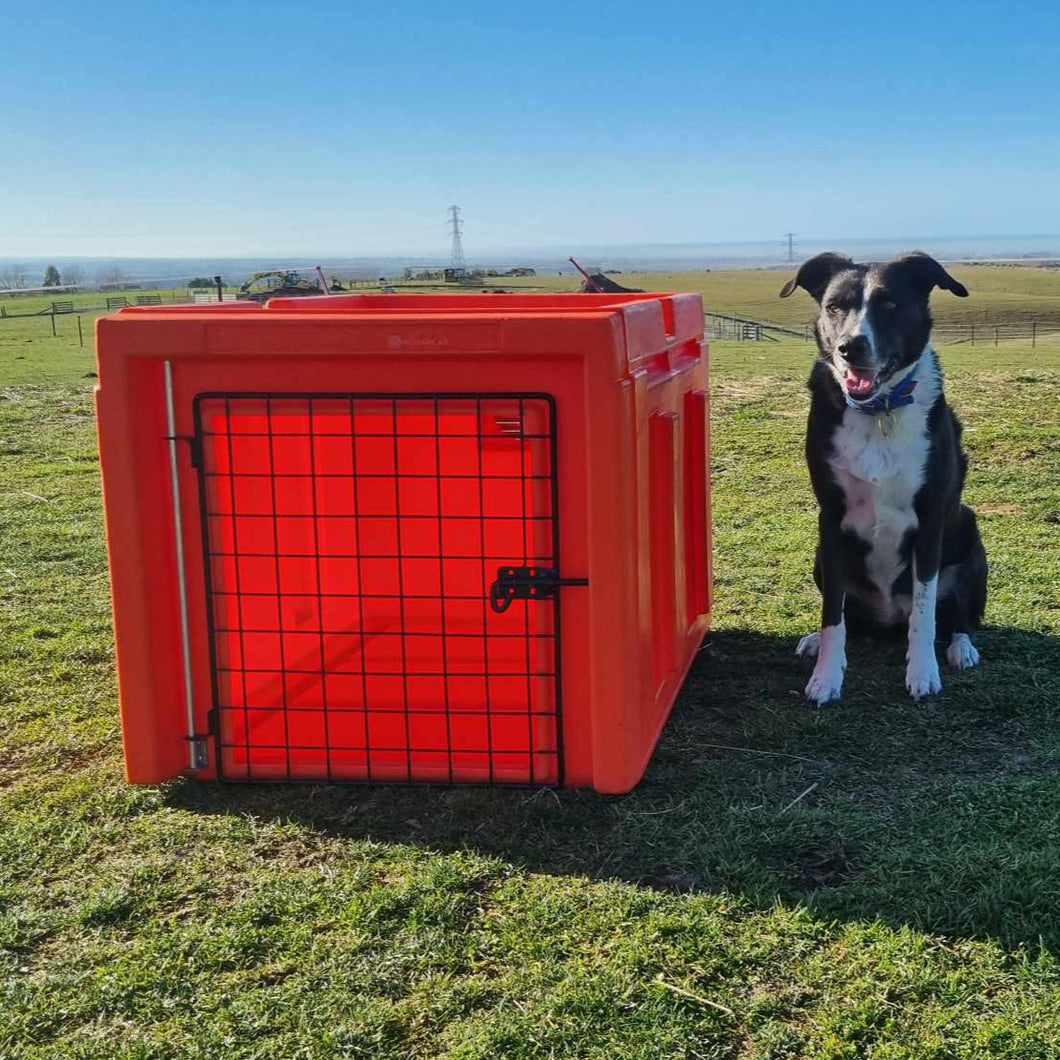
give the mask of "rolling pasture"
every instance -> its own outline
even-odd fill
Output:
[[[1035,320],[1044,325],[1060,326],[1060,268],[1006,265],[954,265],[950,271],[968,287],[972,295],[966,299],[937,296],[932,309],[940,325],[983,325],[983,337],[990,336],[989,325]],[[623,273],[612,276],[621,285],[649,290],[688,290],[701,292],[709,311],[800,328],[814,319],[815,307],[809,296],[800,290],[787,300],[778,298],[779,289],[798,266],[789,269],[725,270],[660,273]],[[513,289],[518,285],[539,285],[561,290],[575,290],[578,286],[571,277],[546,276],[533,278],[497,280],[499,284]]]
[[[641,787],[622,799],[572,791],[217,787],[181,782],[131,789],[122,772],[91,395],[92,349],[79,349],[72,321],[0,320],[0,1056],[15,1058],[592,1058],[1048,1058],[1060,1054],[1060,431],[1060,347],[943,347],[950,398],[965,422],[971,469],[966,499],[977,508],[992,570],[981,670],[943,676],[944,694],[918,706],[905,697],[903,645],[853,642],[843,702],[813,711],[800,695],[810,668],[793,654],[799,636],[815,626],[818,599],[810,577],[816,518],[801,454],[810,348],[803,343],[715,344],[711,354],[716,596],[713,626]],[[976,311],[1060,318],[1060,277],[1043,269],[957,269],[973,298],[937,297],[937,316]],[[617,277],[636,286],[706,290],[710,309],[802,323],[809,299],[776,300],[783,272]]]
[[[939,294],[933,302],[933,311],[938,324],[989,324],[1031,320],[1060,324],[1060,270],[1021,266],[954,266],[950,271],[970,289],[970,298],[960,299]],[[812,321],[816,308],[809,296],[800,290],[787,300],[778,298],[778,290],[794,269],[789,270],[721,271],[699,274],[702,280],[690,289],[701,290],[711,310],[796,326]],[[675,284],[690,279],[693,274],[677,274],[671,279]],[[647,286],[648,276],[638,276],[631,286]]]

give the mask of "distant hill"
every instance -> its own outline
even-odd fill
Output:
[[[314,256],[155,258],[133,257],[0,257],[0,274],[13,263],[23,266],[28,287],[41,285],[47,264],[55,264],[61,273],[71,265],[80,268],[85,281],[93,281],[103,269],[118,269],[129,282],[174,287],[196,276],[222,275],[226,283],[238,285],[255,272],[275,268],[311,268],[317,264],[345,278],[374,278],[400,275],[406,267],[436,266],[447,257],[437,254],[420,256]],[[618,244],[607,246],[584,246],[574,241],[567,247],[513,249],[469,255],[468,266],[531,267],[544,276],[569,275],[575,272],[566,257],[571,254],[595,267],[626,272],[702,269],[786,268],[786,250],[778,240],[736,243]],[[798,261],[822,250],[841,250],[860,260],[878,260],[909,249],[923,249],[945,260],[1060,259],[1060,235],[1039,236],[992,236],[937,239],[912,237],[899,239],[801,239],[796,250]]]

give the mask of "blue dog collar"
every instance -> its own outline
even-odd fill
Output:
[[[912,404],[914,400],[913,392],[918,384],[914,377],[918,365],[914,365],[912,369],[905,377],[892,387],[888,393],[879,395],[868,401],[860,402],[854,399],[844,390],[844,395],[848,406],[860,412],[870,415],[875,415],[884,412],[889,413],[892,409]]]

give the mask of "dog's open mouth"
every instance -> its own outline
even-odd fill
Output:
[[[876,392],[879,375],[879,369],[868,369],[845,366],[843,372],[844,383],[848,395],[856,400],[864,400],[869,398]]]

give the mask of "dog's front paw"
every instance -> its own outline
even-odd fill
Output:
[[[909,693],[915,701],[924,697],[941,692],[941,679],[937,661],[932,650],[930,655],[919,657],[915,655],[911,657],[907,665],[906,678],[906,686]]]
[[[808,699],[819,705],[840,699],[843,680],[843,666],[823,664],[820,659],[805,689],[805,694]]]
[[[950,666],[955,669],[973,668],[980,663],[980,656],[969,636],[963,633],[955,633],[947,649],[947,660]]]
[[[802,637],[796,649],[796,653],[799,657],[808,658],[815,658],[818,656],[820,644],[820,634],[817,630]]]

